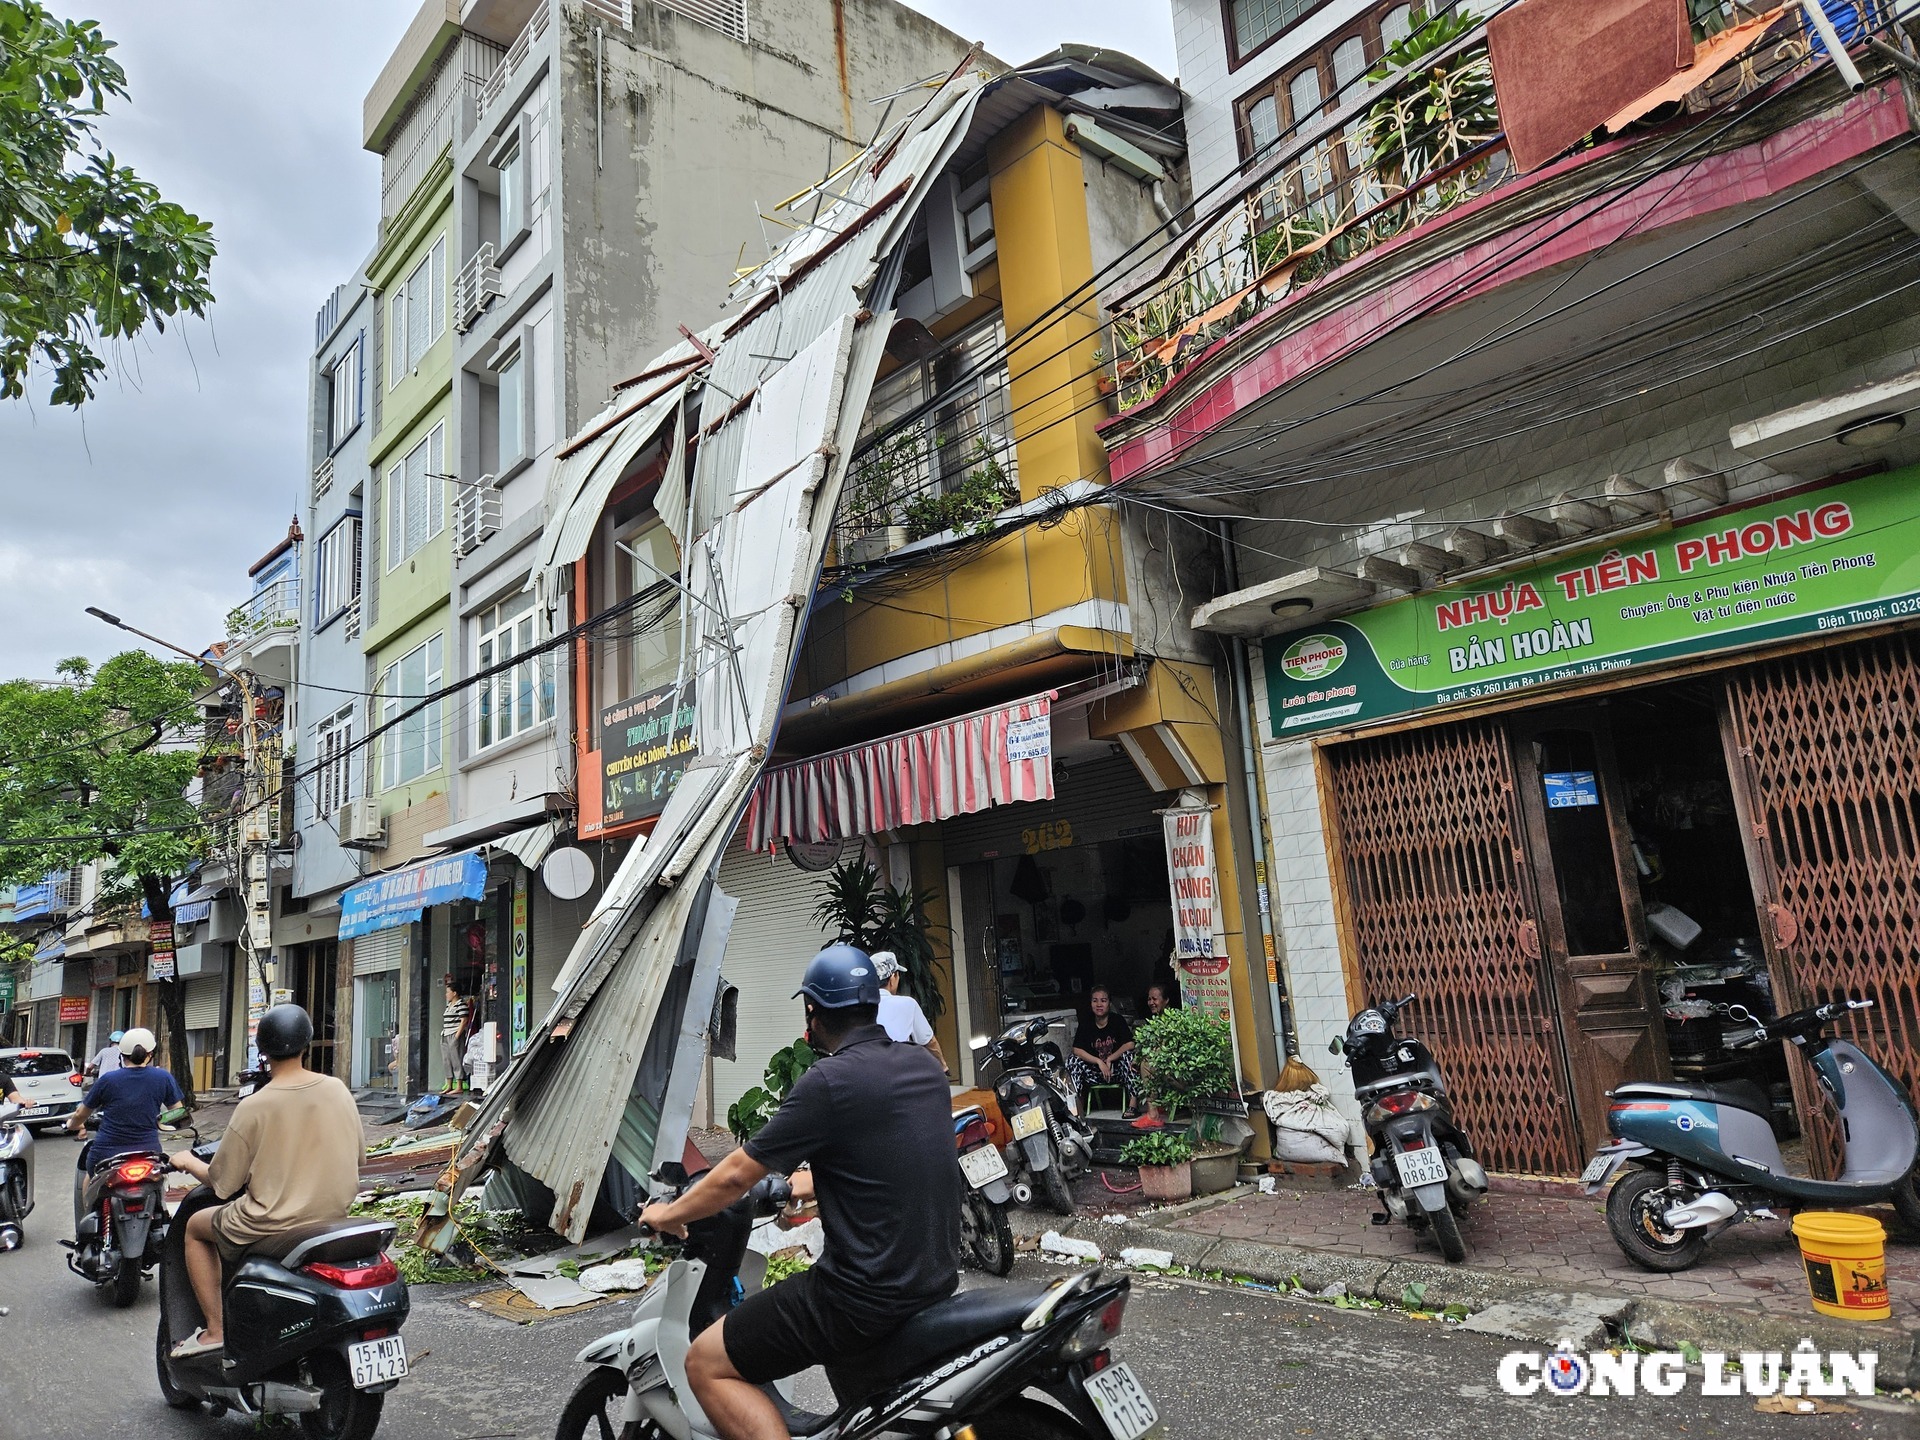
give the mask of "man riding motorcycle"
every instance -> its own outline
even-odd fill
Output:
[[[307,1070],[302,1060],[313,1034],[312,1022],[302,1007],[288,1004],[271,1007],[259,1020],[255,1043],[270,1072],[270,1081],[240,1101],[210,1164],[187,1152],[174,1157],[174,1165],[209,1186],[226,1203],[193,1213],[184,1235],[188,1275],[206,1323],[200,1331],[172,1347],[176,1359],[224,1349],[222,1321],[222,1263],[238,1264],[250,1248],[269,1250],[277,1239],[318,1223],[346,1218],[355,1195],[364,1145],[359,1113],[346,1086],[334,1077]]]
[[[778,1410],[758,1386],[820,1364],[841,1365],[880,1347],[900,1321],[950,1295],[957,1285],[960,1194],[945,1070],[923,1047],[892,1042],[877,1021],[881,988],[869,956],[849,944],[833,944],[812,958],[795,998],[804,998],[810,1042],[822,1057],[797,1081],[771,1121],[677,1200],[647,1206],[640,1219],[656,1231],[684,1237],[688,1224],[723,1211],[769,1172],[791,1173],[805,1161],[811,1174],[796,1177],[795,1198],[817,1195],[826,1237],[825,1252],[817,1265],[747,1299],[697,1338],[687,1356],[687,1374],[697,1401],[725,1440],[789,1440]]]
[[[158,1118],[166,1110],[183,1102],[183,1094],[171,1073],[151,1063],[158,1043],[151,1030],[136,1028],[123,1033],[118,1043],[118,1066],[105,1070],[88,1090],[82,1102],[65,1123],[68,1133],[80,1134],[88,1116],[98,1111],[102,1118],[95,1138],[80,1151],[75,1182],[75,1224],[90,1208],[87,1181],[95,1166],[124,1154],[163,1154]]]

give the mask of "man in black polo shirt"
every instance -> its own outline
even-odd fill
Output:
[[[694,1341],[687,1358],[688,1377],[700,1406],[725,1440],[789,1440],[785,1423],[759,1386],[817,1365],[843,1364],[878,1348],[901,1320],[950,1295],[957,1286],[960,1194],[946,1072],[923,1047],[893,1043],[877,1022],[879,984],[869,957],[852,946],[836,943],[811,960],[796,998],[804,996],[810,1041],[823,1056],[796,1084],[774,1117],[743,1149],[728,1156],[676,1202],[648,1206],[640,1218],[656,1231],[683,1236],[688,1224],[724,1210],[769,1172],[788,1173],[807,1162],[825,1231],[826,1248],[818,1265],[748,1299]],[[807,1194],[807,1175],[796,1179],[796,1196]]]

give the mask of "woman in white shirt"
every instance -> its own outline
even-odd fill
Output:
[[[903,969],[894,951],[877,951],[870,956],[882,988],[877,1019],[893,1042],[923,1045],[944,1067],[946,1062],[929,1021],[918,1002],[911,996],[898,993]]]

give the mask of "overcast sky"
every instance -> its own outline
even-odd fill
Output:
[[[56,12],[91,15],[117,43],[133,96],[103,127],[117,156],[212,224],[221,250],[212,276],[218,301],[209,318],[150,335],[121,355],[99,398],[78,414],[45,406],[43,380],[27,402],[0,402],[0,677],[50,677],[58,659],[79,653],[98,661],[133,642],[83,613],[92,604],[195,650],[223,634],[225,613],[248,594],[247,568],[283,536],[305,482],[306,367],[318,304],[371,250],[377,215],[378,160],[360,149],[360,101],[417,6],[417,0],[329,0],[317,5],[263,5],[256,0],[51,0]],[[1034,57],[1065,41],[1111,45],[1173,74],[1169,0],[914,0],[917,7],[1011,62]]]

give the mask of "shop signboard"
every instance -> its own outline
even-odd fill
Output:
[[[15,972],[10,968],[0,968],[0,1012],[13,1008],[17,991],[17,982]]]
[[[71,1024],[86,1024],[90,1017],[90,998],[83,996],[62,996],[60,1000],[58,1010],[58,1023],[63,1026]]]
[[[1220,910],[1212,834],[1212,811],[1206,807],[1179,807],[1162,812],[1174,922],[1174,962],[1185,1006],[1230,1019],[1232,1011],[1223,920]]]
[[[1619,672],[1694,655],[1873,625],[1920,613],[1920,466],[1805,492],[1607,548],[1508,572],[1478,585],[1447,587],[1268,639],[1262,644],[1273,736],[1283,738]]]
[[[514,879],[511,906],[510,1001],[510,1054],[517,1055],[525,1047],[529,1029],[529,891],[527,871],[517,868]]]
[[[462,899],[479,899],[485,894],[487,863],[479,854],[466,852],[379,876],[348,888],[343,894],[339,938],[347,939],[419,921],[424,909]]]
[[[659,814],[694,753],[694,687],[690,682],[677,690],[671,683],[602,709],[600,735],[602,767],[603,824],[612,826]]]
[[[150,925],[149,940],[151,948],[149,956],[147,977],[149,981],[170,981],[176,978],[176,954],[174,946],[173,923],[165,921],[153,921]]]

